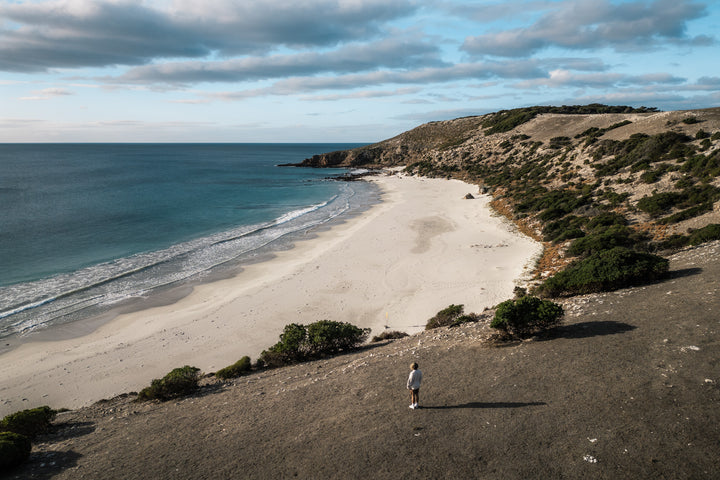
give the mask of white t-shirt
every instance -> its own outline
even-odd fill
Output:
[[[416,369],[411,371],[407,383],[407,388],[414,390],[419,389],[421,384],[422,376],[422,372]]]

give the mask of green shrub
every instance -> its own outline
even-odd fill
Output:
[[[23,463],[28,459],[31,452],[31,442],[26,436],[12,432],[2,432],[0,435],[0,472],[8,470],[17,466]]]
[[[311,355],[316,356],[346,350],[355,346],[360,343],[364,342],[369,334],[370,329],[362,329],[356,326],[346,322],[339,322],[327,320],[322,320],[308,325],[307,334]]]
[[[150,386],[143,389],[138,395],[138,400],[151,400],[155,399],[162,400],[168,400],[174,398],[188,395],[197,390],[200,373],[200,369],[195,367],[187,366],[174,369],[161,379],[156,379],[152,381]]]
[[[456,327],[463,324],[468,323],[475,323],[479,321],[480,317],[474,313],[465,314],[458,317],[448,326],[452,327]]]
[[[650,169],[645,172],[640,176],[640,180],[645,183],[650,184],[655,183],[661,179],[667,172],[677,170],[677,167],[671,165],[667,163],[661,163],[654,169]]]
[[[262,351],[257,361],[258,368],[276,368],[301,360],[293,358],[293,359],[285,355],[274,350],[271,346],[269,349]]]
[[[652,163],[667,159],[675,159],[684,157],[694,152],[694,146],[686,144],[692,139],[686,135],[670,131],[651,136],[637,132],[624,141],[607,140],[600,142],[593,155],[596,161],[610,156],[603,164],[598,163],[593,165],[597,170],[595,175],[602,176],[614,175],[619,172],[622,168],[633,165],[636,172]]]
[[[570,138],[565,136],[560,136],[551,138],[549,144],[549,148],[554,149],[558,149],[563,147],[572,145],[572,142]]]
[[[274,352],[285,356],[292,360],[300,360],[309,353],[307,347],[307,330],[305,326],[301,324],[297,324],[293,323],[285,326],[283,332],[280,336],[280,341],[270,348]]]
[[[720,224],[710,224],[702,228],[690,232],[690,235],[684,235],[676,234],[670,236],[663,241],[657,244],[658,248],[663,249],[678,249],[690,245],[697,245],[711,241],[720,240]]]
[[[615,193],[612,189],[608,188],[602,192],[602,197],[608,200],[611,206],[615,207],[621,204],[627,200],[631,195],[627,192],[621,194]]]
[[[720,224],[709,224],[709,225],[694,231],[690,234],[688,242],[692,245],[697,245],[711,241],[720,239]]]
[[[216,377],[225,380],[241,376],[243,374],[251,371],[251,359],[247,356],[243,356],[242,358],[232,365],[218,370],[215,374]]]
[[[425,329],[428,330],[445,326],[449,326],[455,322],[463,313],[464,309],[464,305],[456,305],[452,304],[440,311],[434,316],[427,321]]]
[[[373,337],[371,341],[374,342],[378,342],[386,340],[396,339],[403,338],[409,336],[406,332],[396,331],[386,331],[382,333]]]
[[[611,212],[604,212],[594,217],[588,221],[587,226],[588,231],[593,231],[596,229],[602,229],[615,225],[627,225],[627,219],[622,215],[617,213]]]
[[[689,210],[685,212],[680,212],[677,216],[663,221],[663,223],[672,223],[696,216],[712,209],[712,205],[716,200],[720,199],[720,188],[714,186],[709,184],[701,185],[690,185],[680,192],[666,192],[644,197],[638,201],[638,208],[655,217],[656,217],[674,207]]]
[[[585,234],[582,229],[587,221],[587,217],[581,217],[570,215],[549,223],[544,227],[542,231],[545,241],[551,241],[554,243],[558,243],[569,239],[583,237]]]
[[[49,431],[51,426],[51,421],[55,418],[56,412],[48,406],[43,406],[35,408],[21,411],[6,416],[0,423],[0,431],[12,432],[18,434],[31,438]]]
[[[674,234],[666,238],[664,241],[657,243],[657,248],[662,250],[665,249],[675,250],[687,246],[689,243],[689,237],[685,235],[678,234]]]
[[[646,283],[662,278],[668,272],[668,260],[656,255],[636,252],[623,247],[616,247],[609,250],[605,250],[595,253],[584,259],[573,263],[564,270],[549,278],[538,287],[538,294],[554,297],[564,295],[572,295],[615,290],[624,287]]]
[[[654,217],[658,216],[666,212],[683,199],[683,196],[677,192],[664,192],[641,198],[637,204],[638,209],[643,211]]]
[[[637,243],[639,239],[628,227],[620,225],[614,225],[603,230],[598,229],[596,232],[574,240],[568,249],[567,253],[572,256],[587,256],[603,250],[608,250],[618,246],[631,247]]]
[[[286,325],[283,332],[280,336],[280,341],[261,353],[259,363],[272,368],[321,356],[357,347],[361,343],[365,341],[370,332],[368,328],[362,329],[349,323],[323,320],[308,325],[292,324]]]
[[[658,221],[659,224],[669,224],[678,223],[685,220],[696,217],[713,210],[713,202],[707,202],[699,204],[663,218]]]
[[[693,156],[684,162],[680,169],[682,172],[689,173],[695,177],[705,180],[710,180],[720,175],[720,151],[717,150],[709,155],[698,154]]]
[[[533,296],[525,296],[515,300],[508,300],[498,305],[495,315],[490,325],[493,328],[499,329],[513,336],[524,338],[557,324],[564,314],[562,306],[548,300],[542,300]]]

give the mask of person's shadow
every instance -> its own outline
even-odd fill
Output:
[[[541,406],[548,405],[544,402],[469,402],[464,404],[454,405],[430,406],[421,406],[420,409],[453,409],[470,408],[475,409],[498,408],[519,408],[535,406]]]

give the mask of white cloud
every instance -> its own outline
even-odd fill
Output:
[[[341,43],[378,36],[387,22],[411,14],[417,7],[409,0],[384,1],[308,0],[294,3],[283,0],[244,0],[240,2],[223,0],[185,1],[157,4],[102,0],[55,0],[42,2],[0,5],[0,26],[5,19],[5,28],[0,28],[0,70],[22,72],[42,72],[55,68],[99,67],[117,65],[143,65],[159,59],[182,58],[201,58],[216,54],[225,56],[266,52],[279,48],[331,47]]]
[[[692,0],[661,0],[614,3],[607,0],[574,0],[556,3],[540,19],[527,26],[466,37],[463,50],[476,55],[490,55],[510,57],[526,57],[548,47],[558,47],[575,50],[584,49],[612,48],[616,50],[647,51],[666,44],[712,45],[715,39],[706,35],[692,37],[687,35],[687,22],[706,16],[705,6]],[[543,9],[550,5],[543,2]]]

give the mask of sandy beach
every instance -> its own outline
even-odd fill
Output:
[[[172,304],[120,315],[91,332],[62,340],[25,343],[0,356],[0,415],[45,404],[57,408],[76,408],[122,393],[139,390],[175,367],[193,365],[208,373],[233,363],[245,354],[254,360],[263,349],[275,343],[286,323],[309,323],[324,319],[344,321],[372,329],[373,335],[388,329],[413,333],[422,330],[428,318],[451,303],[464,304],[466,312],[479,312],[512,296],[514,288],[531,269],[542,245],[518,233],[509,222],[491,213],[488,196],[478,196],[476,186],[453,180],[429,179],[393,175],[374,178],[383,190],[383,202],[360,215],[321,231],[265,262],[250,265],[237,276],[196,286],[190,294]],[[471,192],[478,198],[467,200],[462,197]]]

